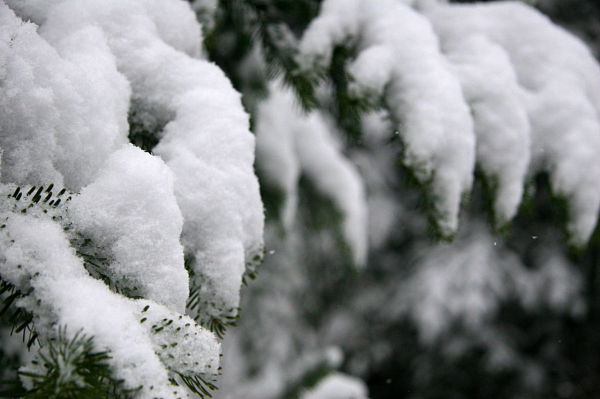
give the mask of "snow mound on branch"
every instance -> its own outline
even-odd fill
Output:
[[[89,27],[67,41],[52,47],[37,34],[35,24],[22,22],[4,3],[0,3],[0,147],[4,149],[2,181],[20,184],[54,184],[76,190],[92,181],[108,155],[125,143],[128,131],[127,118],[130,90],[127,81],[117,72],[115,59],[109,51],[101,31],[93,27]]]
[[[46,11],[39,33],[52,45],[63,48],[63,52],[78,53],[82,44],[79,38],[91,29],[100,32],[107,43],[99,49],[115,58],[119,70],[128,80],[132,90],[131,101],[145,115],[152,115],[164,129],[154,153],[160,155],[175,175],[175,194],[184,219],[182,240],[186,253],[193,261],[191,265],[194,277],[192,286],[202,286],[202,303],[217,305],[210,311],[215,317],[222,313],[234,314],[239,302],[239,290],[246,265],[262,254],[263,209],[253,168],[254,156],[254,138],[249,129],[249,120],[241,104],[240,96],[220,69],[207,61],[196,59],[201,53],[200,29],[188,4],[175,0],[89,2],[80,0],[64,0]],[[27,6],[20,4],[18,9],[25,13],[43,13],[38,2],[30,1]]]
[[[216,341],[214,334],[195,323],[193,319],[186,315],[175,313],[164,307],[147,300],[140,300],[135,302],[138,310],[138,316],[142,325],[147,329],[147,333],[153,342],[154,349],[167,369],[191,377],[198,375],[216,375],[219,366],[220,346]]]
[[[452,64],[454,73],[459,78],[466,101],[470,104],[477,141],[476,153],[477,161],[490,185],[494,201],[493,212],[497,228],[508,223],[516,214],[523,195],[523,189],[531,155],[530,123],[522,99],[522,89],[518,83],[516,74],[505,50],[482,35],[468,33],[461,30],[454,35],[441,37],[443,50]]]
[[[569,201],[569,219],[567,228],[571,244],[579,246],[586,242],[595,226],[600,205],[600,158],[596,156],[600,149],[600,68],[585,45],[530,7],[518,2],[496,2],[491,4],[457,5],[433,1],[406,2],[354,0],[328,0],[323,2],[319,16],[311,22],[301,41],[299,63],[304,73],[324,72],[329,65],[335,45],[349,45],[357,47],[357,57],[348,68],[350,77],[349,94],[360,100],[376,104],[382,99],[396,123],[404,145],[403,162],[412,169],[419,181],[428,187],[441,236],[452,236],[456,229],[461,196],[470,189],[475,157],[494,195],[494,216],[499,227],[510,221],[518,209],[526,179],[540,172],[549,172],[554,195]],[[440,43],[446,57],[441,55]]]
[[[362,180],[356,169],[341,153],[340,146],[330,132],[331,128],[320,114],[315,112],[303,115],[294,101],[294,94],[288,89],[283,88],[280,82],[271,85],[271,97],[259,104],[257,116],[257,151],[259,155],[259,168],[264,171],[266,181],[283,192],[285,196],[282,215],[284,227],[289,228],[293,219],[297,203],[297,186],[301,172],[305,174],[320,192],[330,199],[342,214],[343,219],[341,228],[343,237],[351,252],[353,262],[358,266],[363,266],[366,261],[368,243],[367,230],[367,206]]]
[[[124,281],[165,306],[172,312],[183,312],[188,291],[179,236],[190,261],[193,288],[201,287],[201,300],[208,308],[197,309],[204,321],[237,312],[239,291],[246,264],[256,262],[262,253],[263,210],[254,170],[254,138],[249,129],[249,119],[242,106],[240,97],[219,67],[198,58],[201,54],[201,30],[188,3],[177,0],[157,0],[101,1],[65,0],[49,3],[36,0],[8,1],[16,12],[41,24],[37,33],[34,24],[23,24],[2,1],[0,7],[0,88],[2,92],[0,116],[0,146],[4,151],[2,168],[4,181],[21,184],[54,183],[77,191],[86,186],[73,202],[70,239],[75,242],[79,234],[110,255],[110,270],[117,286]],[[154,150],[166,163],[131,147],[122,148],[128,135],[127,111],[152,118],[162,130],[156,136],[161,142]],[[115,314],[129,311],[126,298],[113,294],[99,281],[88,284],[98,303],[85,311],[100,313],[99,308],[116,308]],[[134,388],[140,381],[125,345],[110,347],[115,363],[124,362],[118,373],[119,378],[129,378],[127,385]],[[160,397],[172,396],[164,366],[160,373],[148,372],[145,380],[162,386],[153,395]],[[90,321],[74,314],[63,320],[73,332]],[[91,323],[84,331],[90,336],[105,334],[102,325]],[[139,319],[115,320],[115,324],[138,325]],[[104,327],[127,332],[126,327],[109,323]],[[138,342],[148,349],[163,344]],[[98,338],[103,344],[111,340],[103,336]],[[77,305],[75,295],[67,299]],[[192,345],[191,350],[207,348]],[[212,356],[214,346],[205,356]]]
[[[172,397],[175,390],[177,395],[184,395],[180,388],[170,385],[167,369],[155,353],[150,335],[138,318],[139,306],[138,302],[111,292],[105,284],[89,276],[82,263],[69,243],[61,226],[55,222],[30,216],[3,212],[2,218],[4,226],[0,231],[0,243],[2,258],[0,273],[4,279],[23,292],[33,291],[17,304],[36,314],[36,328],[46,337],[57,334],[58,326],[68,325],[66,332],[70,339],[79,330],[93,337],[97,349],[111,351],[109,362],[118,377],[124,379],[124,389],[134,389],[143,386],[139,396],[143,398],[160,397]],[[210,333],[203,338],[203,344],[209,349],[197,358],[207,367],[218,362],[219,345]],[[208,357],[211,353],[216,356]]]
[[[484,5],[441,5],[425,7],[424,12],[433,22],[437,33],[443,38],[450,38],[480,35],[502,47],[508,55],[520,85],[525,89],[521,99],[530,120],[532,149],[530,175],[543,171],[549,172],[554,194],[569,200],[569,221],[567,227],[572,245],[582,245],[588,240],[595,226],[600,205],[600,159],[597,155],[600,150],[600,68],[590,52],[583,43],[572,35],[555,25],[547,18],[532,8],[518,2],[500,2]]]
[[[95,181],[81,190],[80,194],[73,199],[68,208],[70,218],[75,230],[104,250],[111,261],[108,272],[111,280],[122,287],[137,288],[136,293],[180,313],[184,312],[189,292],[187,272],[184,267],[183,248],[179,242],[183,221],[173,191],[173,175],[161,160],[131,145],[127,145],[109,158]]]
[[[353,97],[375,103],[382,95],[391,115],[399,125],[398,130],[405,145],[403,161],[412,170],[419,181],[428,187],[432,199],[437,226],[442,236],[451,237],[457,229],[460,204],[463,195],[471,189],[475,159],[475,139],[469,109],[464,100],[458,80],[452,74],[448,63],[441,54],[438,41],[429,22],[422,16],[408,6],[391,0],[374,1],[358,0],[327,0],[322,5],[320,15],[313,20],[305,32],[300,45],[301,58],[299,62],[304,72],[315,68],[322,71],[330,64],[333,48],[350,40],[358,45],[358,56],[349,68],[351,79],[349,90]]]

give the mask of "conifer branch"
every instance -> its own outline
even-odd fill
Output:
[[[27,392],[26,397],[31,398],[115,398],[125,398],[138,390],[123,390],[123,380],[115,379],[107,362],[110,357],[108,353],[104,351],[99,352],[94,350],[94,340],[79,331],[70,340],[66,334],[66,327],[60,327],[56,339],[48,341],[48,345],[41,349],[30,365],[20,370],[18,375],[31,381],[33,388]]]
[[[296,94],[302,108],[306,111],[314,109],[318,106],[315,89],[318,82],[315,78],[306,74],[300,73],[296,57],[298,53],[296,36],[283,17],[287,14],[281,10],[288,6],[285,2],[281,4],[257,0],[234,0],[221,2],[223,13],[226,19],[234,24],[237,31],[248,38],[256,38],[247,42],[248,47],[255,42],[260,43],[266,60],[267,76],[272,79],[281,74],[285,84],[292,88]],[[315,3],[307,0],[296,1],[295,7],[304,8],[310,14],[314,14],[316,7]]]

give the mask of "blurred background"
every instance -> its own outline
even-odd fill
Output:
[[[363,180],[368,207],[369,256],[363,268],[353,267],[352,257],[340,238],[340,213],[332,200],[320,192],[309,170],[301,170],[292,206],[269,175],[273,155],[261,134],[260,115],[269,115],[269,77],[274,75],[268,44],[264,42],[266,56],[256,55],[255,40],[262,38],[233,7],[217,14],[214,31],[208,38],[209,55],[226,71],[243,95],[245,104],[252,113],[258,140],[257,165],[268,222],[266,260],[255,279],[244,288],[240,327],[228,330],[224,343],[224,373],[218,398],[298,398],[329,375],[340,373],[363,380],[371,398],[600,398],[600,291],[599,268],[600,232],[596,231],[585,250],[570,249],[564,236],[565,204],[551,195],[548,175],[541,173],[527,186],[525,198],[510,228],[498,234],[490,227],[490,192],[479,177],[467,207],[462,211],[458,235],[451,244],[432,239],[425,211],[427,205],[398,161],[398,142],[385,112],[371,112],[352,120],[353,114],[331,100],[331,87],[321,88],[316,93],[322,116],[321,125],[333,135],[336,150]],[[600,4],[591,0],[542,0],[529,3],[587,43],[596,57],[600,54]],[[271,19],[284,21],[297,38],[319,10],[319,1],[276,1],[268,2]],[[305,116],[297,103],[293,114],[287,115],[279,128]],[[352,133],[356,126],[360,122],[360,135]]]

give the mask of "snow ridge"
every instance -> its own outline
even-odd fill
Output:
[[[353,80],[349,88],[350,93],[360,99],[371,101],[383,96],[387,108],[398,125],[397,129],[405,145],[404,164],[410,168],[420,182],[428,187],[433,200],[437,226],[442,236],[452,237],[458,226],[458,215],[462,196],[471,189],[475,159],[475,139],[473,131],[473,123],[458,80],[451,72],[447,60],[442,56],[437,38],[428,20],[407,5],[391,0],[374,1],[356,0],[350,2],[338,0],[328,0],[323,3],[320,15],[311,23],[305,32],[300,45],[300,63],[306,71],[312,68],[323,70],[329,64],[333,47],[351,39],[358,45],[358,56],[348,70]]]

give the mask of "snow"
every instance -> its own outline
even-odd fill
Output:
[[[299,44],[299,49],[301,56],[298,60],[299,65],[302,71],[309,71],[316,67],[319,70],[325,70],[330,65],[334,47],[338,44],[342,44],[349,40],[355,40],[359,33],[359,26],[358,22],[362,10],[363,0],[347,0],[345,1],[325,1],[321,3],[319,15],[311,21],[310,25],[304,32],[301,40]]]
[[[111,280],[121,288],[137,288],[136,293],[180,313],[184,313],[189,291],[188,274],[184,267],[183,248],[179,240],[184,223],[173,192],[173,174],[161,160],[129,144],[113,154],[104,165],[97,179],[91,184],[83,188],[68,206],[68,215],[76,233],[92,241],[100,249],[102,256],[111,259],[108,272]]]
[[[461,198],[470,190],[476,160],[493,191],[495,220],[500,228],[516,215],[527,179],[542,171],[550,173],[554,194],[569,202],[569,221],[567,227],[571,244],[579,247],[588,240],[595,226],[600,203],[600,159],[596,155],[600,149],[600,69],[590,52],[578,39],[555,25],[532,8],[519,2],[497,2],[490,4],[447,4],[438,1],[396,2],[389,0],[371,2],[364,0],[328,0],[323,3],[319,15],[309,25],[301,41],[299,63],[304,73],[313,74],[327,70],[334,46],[351,43],[357,47],[357,55],[348,68],[350,78],[349,93],[356,98],[376,104],[383,98],[404,144],[403,162],[428,189],[434,206],[434,214],[442,236],[452,237],[456,229]]]
[[[533,253],[533,261],[536,269],[530,271],[527,277],[518,282],[517,291],[521,302],[525,308],[531,311],[537,308],[544,307],[558,313],[569,314],[574,317],[580,316],[587,311],[583,296],[585,284],[582,274],[578,272],[576,266],[561,253],[556,246],[545,245],[544,250],[539,249]]]
[[[358,378],[335,372],[329,375],[324,378],[312,389],[301,396],[302,399],[366,399],[368,396],[368,391],[364,382]]]
[[[527,113],[521,98],[523,94],[508,55],[502,47],[492,42],[484,36],[463,31],[457,23],[457,32],[441,37],[442,50],[452,64],[453,70],[460,80],[464,96],[471,108],[476,136],[476,155],[477,161],[493,190],[494,207],[493,211],[498,228],[507,223],[515,216],[522,198],[526,175],[531,155],[531,130]],[[436,28],[436,19],[431,21]]]
[[[126,142],[128,127],[126,118],[129,99],[129,85],[117,71],[114,57],[110,54],[101,33],[96,29],[90,28],[53,49],[37,34],[35,25],[21,22],[5,4],[0,4],[0,76],[3,83],[0,88],[0,145],[4,150],[2,181],[20,184],[54,184],[76,190],[93,180],[97,171],[109,154]],[[70,45],[81,49],[76,53],[69,50]],[[105,82],[101,86],[96,81]]]
[[[343,156],[339,147],[330,132],[330,128],[316,112],[298,121],[296,139],[297,152],[303,172],[315,185],[318,190],[333,200],[335,204],[343,214],[342,233],[350,248],[354,264],[360,267],[365,267],[368,247],[367,226],[367,212],[366,199],[362,179],[355,167]]]
[[[421,15],[408,6],[391,0],[373,2],[356,0],[351,2],[338,0],[328,0],[323,3],[319,16],[313,20],[305,32],[300,45],[300,65],[306,72],[312,68],[322,70],[329,64],[333,47],[342,44],[350,37],[358,44],[358,57],[348,69],[352,76],[349,91],[359,99],[372,99],[383,94],[385,103],[396,123],[402,139],[406,146],[402,161],[413,170],[420,183],[427,186],[433,199],[437,224],[442,236],[451,237],[457,229],[459,208],[462,197],[471,188],[475,157],[475,140],[472,120],[459,83],[445,58],[441,54],[438,41],[429,22]]]
[[[389,47],[384,45],[375,44],[362,51],[349,67],[348,72],[352,80],[349,86],[350,94],[354,97],[359,98],[364,97],[370,99],[373,103],[378,99],[383,97],[385,87],[392,78],[394,72],[393,67],[395,63],[393,53]]]
[[[366,115],[361,119],[363,135],[361,149],[351,152],[351,158],[358,166],[365,180],[369,205],[369,247],[371,251],[375,252],[384,248],[387,242],[398,230],[398,225],[403,225],[402,230],[406,230],[410,224],[413,231],[423,230],[423,226],[417,229],[413,224],[416,219],[420,219],[406,200],[398,201],[398,176],[397,169],[399,141],[390,141],[389,134],[394,131],[393,124],[389,119],[388,112],[382,110]]]
[[[114,59],[122,80],[125,76],[131,87],[131,103],[145,121],[151,120],[154,126],[166,126],[159,134],[162,140],[152,152],[162,157],[175,175],[175,193],[184,221],[182,242],[188,255],[195,260],[192,266],[197,280],[191,283],[196,286],[204,280],[204,303],[214,302],[226,313],[238,307],[239,290],[246,263],[262,252],[263,209],[253,168],[254,156],[254,137],[249,131],[248,117],[241,105],[240,96],[219,68],[209,62],[195,58],[201,55],[200,28],[189,5],[179,1],[122,1],[91,2],[75,0],[64,0],[47,11],[39,32],[47,41],[67,54],[91,51],[90,46],[78,39],[91,31],[98,32],[104,42],[99,51]],[[30,2],[31,8],[20,7],[24,14],[38,12],[38,3]],[[128,113],[124,110],[120,114],[124,119]],[[130,104],[126,96],[125,108]],[[106,99],[107,104],[115,103]]]
[[[55,222],[28,215],[14,214],[3,212],[1,217],[5,226],[0,232],[0,242],[2,257],[0,272],[5,280],[14,285],[23,292],[34,291],[18,304],[36,315],[36,328],[46,337],[55,335],[59,326],[68,326],[67,335],[71,339],[76,332],[81,330],[89,336],[93,336],[97,350],[109,350],[111,354],[109,362],[119,377],[125,379],[124,388],[132,389],[143,386],[140,397],[170,396],[173,389],[168,380],[167,370],[155,353],[151,339],[138,318],[139,306],[137,302],[111,292],[105,284],[89,276],[66,237],[61,226]],[[206,366],[218,362],[218,344],[208,332],[201,343],[211,350],[205,351],[200,358]],[[152,306],[161,307],[157,303]]]
[[[142,397],[171,397],[170,372],[212,374],[218,366],[219,346],[212,334],[193,322],[237,314],[242,277],[248,264],[263,252],[263,211],[254,169],[255,141],[265,179],[284,193],[283,226],[293,231],[301,173],[342,212],[341,232],[356,265],[366,264],[368,236],[367,205],[378,210],[372,243],[383,248],[404,205],[392,203],[395,188],[383,175],[379,193],[367,203],[362,176],[350,159],[357,160],[364,173],[378,173],[384,163],[392,174],[394,153],[388,151],[372,163],[359,155],[347,156],[329,121],[319,112],[300,114],[290,91],[274,83],[270,99],[258,106],[256,140],[249,130],[249,119],[236,92],[222,70],[202,58],[202,35],[193,11],[213,11],[217,2],[162,0],[55,1],[10,0],[0,3],[0,105],[1,191],[5,195],[17,186],[54,184],[72,190],[73,200],[58,210],[42,204],[21,215],[10,200],[0,203],[0,276],[30,295],[17,304],[33,312],[43,340],[56,336],[58,326],[67,325],[71,338],[79,329],[94,337],[97,347],[111,351],[111,365],[130,389],[143,385]],[[430,191],[442,236],[453,236],[457,228],[460,200],[471,187],[476,160],[495,190],[494,213],[500,225],[510,221],[518,209],[526,180],[542,170],[550,173],[554,193],[569,200],[569,232],[573,244],[583,245],[593,231],[600,205],[600,90],[600,69],[584,45],[529,8],[519,4],[441,5],[419,0],[421,14],[410,7],[411,1],[326,0],[301,42],[301,67],[318,73],[329,65],[333,48],[349,40],[358,47],[358,56],[349,67],[351,96],[376,103],[382,96],[405,146],[404,162]],[[433,342],[458,318],[474,331],[491,317],[508,294],[517,296],[525,307],[543,304],[555,310],[576,312],[581,283],[567,259],[555,252],[536,257],[533,271],[524,267],[509,250],[505,258],[485,227],[476,225],[453,246],[423,250],[415,276],[403,289],[415,305],[410,316],[419,324],[423,341]],[[115,293],[85,270],[77,244],[85,240],[110,263],[107,270],[116,287],[145,297],[136,301]],[[334,373],[304,397],[366,397],[365,385]],[[127,144],[128,113],[137,117],[160,141],[150,154]],[[201,307],[192,317],[183,315],[190,284],[183,257],[191,259],[192,288],[200,287]],[[283,357],[293,336],[284,334],[273,350]],[[283,314],[295,303],[262,302]],[[377,150],[382,150],[381,134],[364,139]],[[265,381],[279,372],[267,369]]]
[[[154,350],[168,370],[177,372],[185,376],[193,376],[203,374],[216,375],[219,366],[220,346],[212,333],[195,323],[193,319],[188,316],[176,313],[151,301],[140,300],[135,302],[138,311],[137,315],[152,341]]]
[[[294,100],[294,94],[288,89],[282,87],[281,82],[276,82],[270,86],[271,97],[258,105],[257,117],[257,150],[260,170],[264,170],[265,182],[280,189],[285,195],[282,215],[285,228],[291,227],[297,203],[297,187],[300,174],[305,174],[319,192],[330,198],[341,213],[343,218],[341,229],[345,241],[349,246],[354,264],[358,266],[365,266],[368,245],[367,226],[367,204],[362,179],[355,167],[341,152],[340,145],[331,133],[332,128],[318,112],[302,114]]]
[[[421,256],[416,266],[416,275],[407,282],[406,292],[412,296],[411,316],[419,327],[420,336],[423,342],[430,343],[447,331],[455,320],[462,320],[466,326],[477,328],[494,315],[498,308],[500,300],[505,299],[507,280],[512,277],[511,272],[517,273],[520,269],[515,269],[515,262],[519,261],[512,257],[502,260],[498,257],[497,247],[492,244],[492,239],[485,226],[478,225],[471,228],[471,232],[465,240],[459,239],[456,244],[426,250]]]
[[[192,321],[181,315],[189,292],[188,275],[184,267],[184,253],[192,259],[193,287],[202,286],[202,301],[206,304],[216,303],[216,309],[199,309],[202,317],[216,317],[237,312],[241,281],[246,265],[262,254],[263,211],[254,169],[254,137],[249,130],[249,118],[242,106],[240,97],[219,67],[202,59],[202,33],[188,2],[176,0],[156,0],[100,1],[64,0],[51,3],[34,0],[14,1],[0,3],[0,144],[3,151],[2,182],[24,186],[53,184],[72,190],[74,199],[67,210],[49,210],[45,204],[31,209],[32,229],[57,235],[60,242],[40,241],[36,251],[58,251],[60,259],[81,270],[70,276],[66,268],[49,279],[34,280],[44,287],[43,307],[54,320],[68,325],[72,334],[81,328],[103,348],[109,348],[118,377],[127,379],[127,387],[145,386],[143,396],[172,397],[167,370],[154,352],[175,335],[153,341],[140,322],[138,304],[110,291],[105,284],[90,277],[69,245],[83,246],[106,258],[113,288],[145,297],[159,314],[178,320]],[[186,373],[209,373],[208,366],[217,368],[218,346],[212,334],[190,322],[191,335],[164,353],[181,356],[195,350],[192,364],[170,362],[168,366]],[[152,127],[160,142],[150,155],[128,144],[128,113],[136,114],[145,125]],[[2,277],[21,272],[4,267]],[[59,217],[61,227],[49,221],[50,214]],[[39,24],[24,23],[12,11]],[[31,268],[46,264],[36,256]],[[32,300],[25,304],[40,312]],[[70,230],[66,239],[62,228]]]
[[[0,276],[22,292],[30,293],[16,304],[35,314],[35,326],[42,342],[56,336],[59,326],[66,326],[67,339],[72,339],[79,330],[94,339],[95,349],[99,351],[108,350],[111,355],[109,362],[118,377],[125,379],[125,388],[132,389],[143,386],[139,397],[171,397],[174,389],[182,396],[185,392],[169,383],[169,372],[176,371],[185,375],[216,374],[218,368],[220,348],[213,334],[194,323],[192,319],[151,300],[133,300],[113,292],[102,282],[90,276],[71,244],[63,226],[72,226],[65,214],[73,208],[40,206],[29,207],[26,214],[20,212],[25,200],[18,201],[10,199],[3,201],[0,216],[3,226],[0,230]],[[146,169],[160,167],[170,176],[169,172],[159,160],[129,145],[108,161],[113,164],[127,159],[129,164],[134,160],[129,151],[141,152],[146,160]],[[2,195],[14,192],[15,186],[2,185]],[[82,190],[81,198],[92,195],[91,190]],[[109,179],[105,176],[98,180],[98,186]],[[73,202],[75,207],[84,205],[76,198]],[[100,198],[108,196],[100,191]],[[181,226],[181,219],[174,224]],[[185,273],[182,262],[179,267]]]
[[[296,153],[295,134],[290,127],[290,120],[297,117],[298,111],[289,92],[282,90],[277,85],[272,85],[269,98],[261,102],[257,108],[256,117],[256,147],[257,167],[260,172],[265,183],[282,191],[284,196],[281,212],[281,219],[284,229],[288,230],[292,228],[298,203],[298,186],[300,175],[300,164]]]
[[[481,35],[500,46],[508,55],[517,77],[519,85],[525,89],[521,99],[527,112],[531,126],[532,157],[529,169],[529,176],[544,170],[550,174],[554,194],[569,200],[569,222],[567,227],[572,245],[581,246],[588,240],[595,226],[600,205],[600,159],[596,156],[600,148],[600,127],[598,118],[600,110],[600,68],[590,52],[583,43],[532,8],[517,2],[500,2],[483,5],[442,5],[426,7],[424,12],[434,23],[437,33],[441,38],[457,35]]]
[[[398,292],[398,297],[402,304],[396,309],[408,309],[409,317],[416,322],[422,342],[431,344],[441,337],[445,337],[452,325],[458,321],[471,332],[479,336],[486,333],[479,330],[493,319],[501,305],[511,299],[519,301],[525,309],[538,309],[545,306],[558,312],[569,312],[576,315],[585,310],[581,301],[582,279],[573,266],[547,242],[543,252],[533,251],[531,265],[525,265],[513,251],[497,243],[483,223],[468,223],[469,231],[451,245],[424,249],[419,253],[414,275],[403,283]]]

